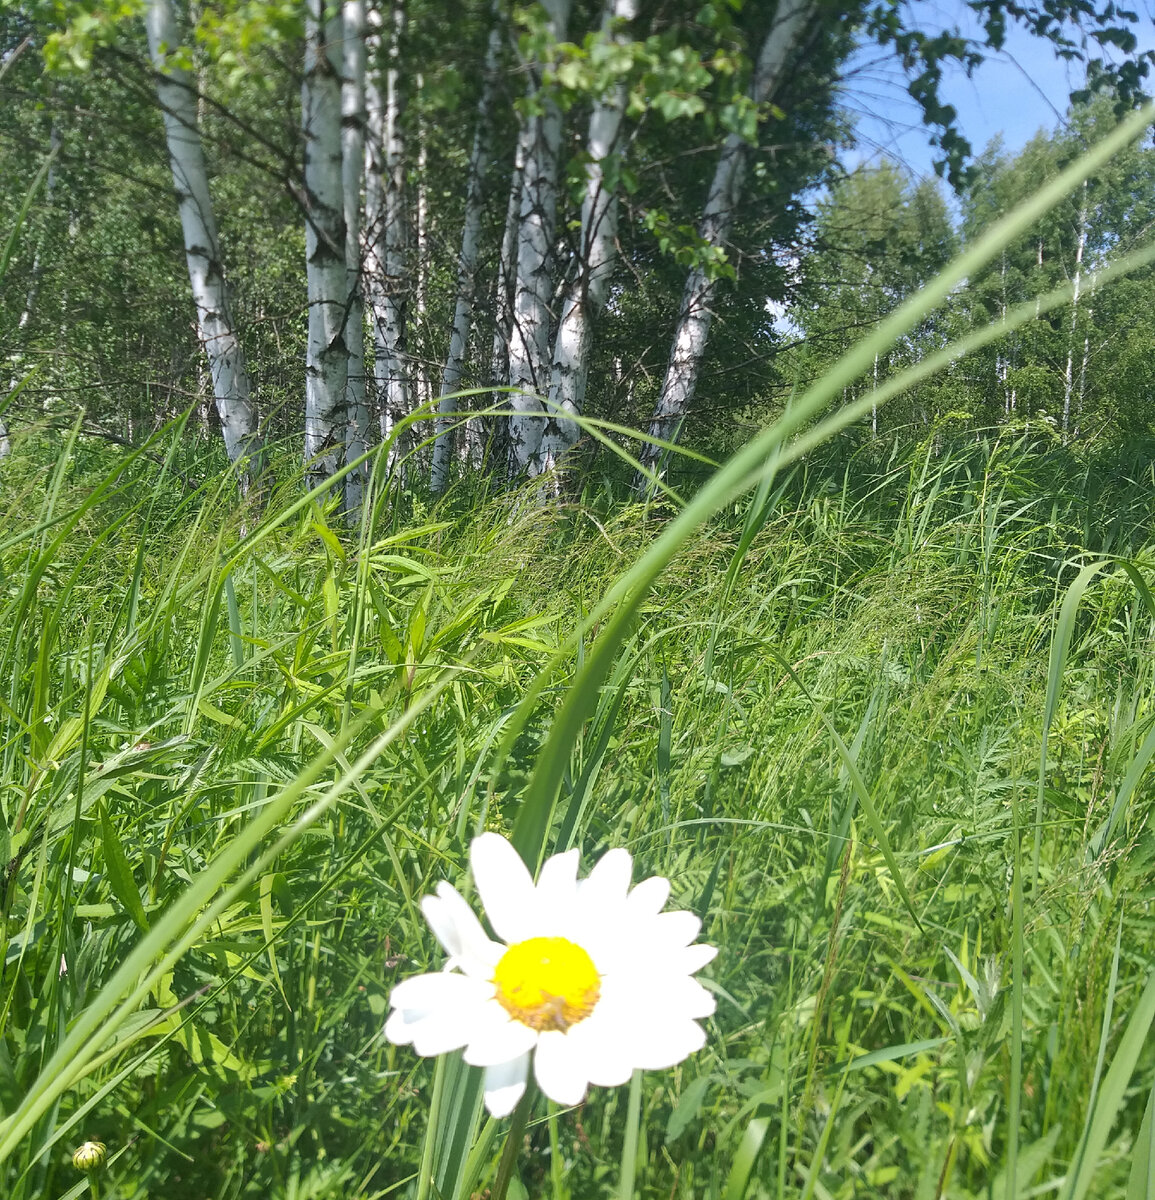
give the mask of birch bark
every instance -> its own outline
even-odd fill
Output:
[[[156,72],[157,95],[162,112],[200,340],[204,345],[226,450],[230,463],[240,463],[239,478],[244,491],[259,469],[260,443],[245,356],[232,316],[229,293],[222,265],[218,233],[212,206],[196,108],[196,91],[189,72],[170,63],[168,55],[180,47],[181,41],[171,0],[149,0],[145,21],[151,62]]]
[[[626,99],[626,84],[621,80],[593,103],[587,139],[586,187],[583,199],[579,258],[563,305],[554,346],[546,416],[535,465],[543,472],[556,470],[567,451],[578,439],[579,427],[575,420],[582,412],[590,362],[593,322],[604,307],[613,270],[616,248],[617,222],[617,188],[613,160],[617,154]],[[638,0],[606,0],[602,31],[609,40],[623,46],[628,40],[621,26],[637,17]]]
[[[431,476],[431,490],[437,495],[446,488],[452,451],[453,414],[462,404],[452,396],[461,388],[476,291],[477,271],[482,229],[484,186],[491,139],[491,124],[503,38],[500,4],[495,2],[484,64],[484,78],[468,171],[462,241],[457,267],[455,310],[449,348],[442,375]]]
[[[308,301],[306,377],[305,458],[308,479],[315,487],[336,472],[342,464],[346,424],[346,388],[348,380],[348,348],[345,341],[347,288],[345,225],[342,177],[341,88],[344,29],[339,0],[307,0],[305,59],[302,105],[305,152],[306,262]]]
[[[469,452],[477,454],[479,463],[487,456],[492,470],[509,470],[509,418],[510,404],[508,386],[513,316],[513,301],[517,264],[516,260],[522,178],[528,146],[528,128],[523,122],[515,146],[515,160],[511,174],[503,236],[499,253],[497,277],[494,294],[492,343],[488,383],[494,389],[489,404],[503,415],[486,419],[480,445],[470,445]]]
[[[369,445],[365,366],[364,307],[361,283],[361,256],[360,235],[361,187],[365,150],[365,104],[366,24],[364,0],[343,0],[344,28],[342,98],[342,183],[345,225],[345,252],[347,304],[344,338],[348,351],[348,370],[345,399],[346,428],[344,442],[346,465],[363,455]],[[344,510],[348,518],[356,518],[362,506],[367,474],[366,465],[362,464],[344,478]]]
[[[707,343],[712,317],[711,303],[716,284],[703,268],[694,267],[688,275],[663,387],[649,427],[649,437],[674,441],[690,406]],[[751,90],[752,99],[760,105],[771,100],[794,63],[796,54],[818,9],[817,0],[781,0],[759,55]],[[728,238],[739,198],[749,147],[741,137],[731,132],[723,144],[699,227],[699,235],[712,246],[721,248]],[[664,452],[652,440],[643,445],[640,458],[643,466],[652,471],[659,469]],[[652,486],[648,477],[640,473],[635,480],[635,490],[648,494]]]
[[[366,148],[366,275],[374,335],[374,371],[382,439],[389,444],[389,464],[397,463],[404,448],[393,433],[410,411],[406,335],[406,313],[409,284],[405,198],[405,147],[402,129],[403,99],[400,71],[401,53],[400,42],[407,18],[402,0],[392,4],[383,70],[370,70],[366,78],[367,137]],[[374,33],[370,43],[375,58],[380,59],[381,36]]]
[[[509,348],[509,385],[516,390],[510,394],[509,443],[511,475],[538,474],[540,467],[538,453],[543,430],[543,393],[548,389],[551,321],[550,302],[553,291],[553,267],[551,251],[555,237],[558,159],[562,127],[561,110],[543,87],[541,63],[530,63],[529,95],[536,114],[526,117],[527,151],[522,175],[512,327]],[[571,5],[570,0],[542,0],[548,33],[556,42],[565,40]]]
[[[1084,180],[1077,222],[1077,238],[1070,325],[1064,377],[1064,397],[1062,419],[1062,433],[1064,442],[1068,441],[1074,386],[1074,366],[1075,344],[1079,318],[1079,308],[1081,292],[1083,261],[1087,238],[1088,214],[1087,198],[1088,186]]]

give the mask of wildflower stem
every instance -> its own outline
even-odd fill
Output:
[[[635,1070],[631,1078],[624,1143],[622,1153],[619,1188],[619,1200],[633,1200],[634,1195],[639,1134],[642,1087],[642,1070]]]
[[[416,1200],[428,1200],[433,1180],[433,1164],[438,1132],[440,1124],[440,1113],[445,1084],[446,1064],[446,1056],[440,1056],[435,1067],[433,1089],[420,1170]]]
[[[523,1095],[513,1113],[499,1165],[494,1185],[491,1191],[491,1200],[505,1200],[523,1138],[530,1108],[535,1097],[536,1089],[533,1083],[529,1082]]]
[[[568,1193],[564,1180],[564,1160],[560,1145],[559,1128],[558,1105],[551,1101],[549,1105],[548,1125],[550,1149],[550,1168],[553,1200],[566,1200]]]

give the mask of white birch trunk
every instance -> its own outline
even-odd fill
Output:
[[[392,7],[384,72],[369,71],[366,83],[367,116],[366,169],[366,270],[374,336],[374,371],[382,440],[389,443],[388,456],[391,465],[398,461],[405,447],[393,433],[410,411],[406,334],[406,302],[409,288],[405,199],[404,142],[401,124],[403,101],[400,72],[400,40],[406,23],[403,0],[396,0]],[[373,42],[375,50],[380,40],[375,36]]]
[[[527,126],[523,123],[515,147],[515,159],[510,182],[505,223],[499,257],[494,303],[494,319],[489,384],[495,388],[506,388],[509,377],[510,351],[513,323],[513,298],[517,264],[516,258],[523,171],[529,143]],[[490,456],[493,463],[501,463],[508,467],[508,446],[509,420],[506,415],[486,421]],[[491,398],[491,407],[503,412],[510,410],[509,393],[503,390],[494,392]]]
[[[244,353],[232,318],[229,294],[223,271],[218,234],[211,201],[196,108],[196,92],[189,71],[169,64],[168,55],[182,45],[170,0],[150,0],[145,16],[150,58],[156,73],[157,94],[162,112],[174,186],[176,192],[199,336],[205,350],[226,451],[231,464],[260,454],[255,411]],[[241,488],[246,488],[254,471],[247,463],[240,468]]]
[[[688,275],[664,383],[650,424],[649,437],[674,441],[688,411],[707,344],[712,316],[711,305],[715,284],[706,271],[696,266]],[[751,95],[760,106],[772,98],[787,73],[817,9],[816,0],[781,0],[757,61]],[[742,138],[731,132],[723,144],[699,228],[699,235],[713,247],[723,247],[731,230],[749,148]],[[658,467],[664,451],[652,441],[642,447],[641,463],[652,471]],[[651,488],[647,477],[639,475],[634,484],[637,490],[647,494]]]
[[[0,459],[7,457],[11,454],[11,444],[7,425],[1,416],[0,419]]]
[[[305,60],[302,101],[305,154],[304,185],[305,189],[308,314],[306,373],[305,458],[308,477],[314,486],[329,478],[343,464],[343,445],[346,433],[346,388],[348,380],[348,349],[345,342],[347,291],[346,245],[342,170],[341,87],[344,28],[339,0],[307,0]]]
[[[411,378],[415,407],[431,405],[433,396],[432,381],[425,363],[425,356],[419,351],[426,333],[429,267],[428,230],[429,223],[428,200],[428,148],[424,124],[418,112],[415,131],[417,147],[413,191],[413,251],[412,260],[414,309],[409,342],[416,348],[410,357]],[[413,83],[417,94],[421,94],[424,84],[423,74],[418,72]]]
[[[484,185],[489,153],[491,115],[494,103],[503,36],[499,4],[495,3],[485,59],[483,84],[468,170],[462,241],[457,268],[455,310],[448,354],[442,375],[431,476],[431,491],[440,494],[447,485],[452,449],[453,414],[462,404],[452,396],[461,388],[475,298],[477,269],[482,229]]]
[[[592,347],[592,325],[604,306],[614,265],[617,229],[617,184],[607,179],[607,166],[617,153],[626,99],[626,86],[624,80],[596,100],[591,113],[587,141],[586,187],[583,199],[580,249],[576,272],[565,297],[554,346],[546,419],[538,451],[537,467],[541,472],[555,471],[576,440],[580,429],[575,419],[582,414]],[[606,0],[602,33],[618,45],[628,40],[617,25],[637,18],[638,0]]]
[[[1078,216],[1077,241],[1072,298],[1071,318],[1064,376],[1064,398],[1062,418],[1062,428],[1063,442],[1067,441],[1069,433],[1072,399],[1074,388],[1074,364],[1075,342],[1079,317],[1079,307],[1082,277],[1082,268],[1087,236],[1087,184],[1084,180],[1080,209]]]
[[[509,346],[509,385],[516,390],[510,394],[509,442],[511,475],[538,473],[544,408],[541,396],[548,389],[551,323],[550,302],[553,292],[553,266],[551,252],[555,234],[558,160],[563,118],[556,102],[542,90],[541,64],[531,64],[530,94],[541,113],[526,118],[528,146],[522,178],[513,322]],[[543,0],[547,31],[556,42],[565,40],[571,0]]]
[[[344,338],[348,351],[348,372],[345,401],[345,461],[348,465],[366,452],[369,442],[369,417],[366,398],[364,308],[361,285],[361,258],[360,235],[361,187],[365,150],[365,106],[366,24],[364,0],[343,0],[344,29],[342,99],[342,179],[345,225],[345,250],[347,306]],[[344,481],[344,509],[348,518],[356,518],[362,506],[367,475],[366,464],[347,474]]]

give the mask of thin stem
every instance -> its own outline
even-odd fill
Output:
[[[631,1079],[625,1133],[625,1139],[622,1153],[619,1188],[619,1200],[633,1200],[634,1195],[639,1134],[643,1071],[635,1070]]]
[[[550,1149],[550,1169],[553,1200],[564,1200],[568,1193],[564,1181],[564,1164],[561,1151],[558,1125],[559,1121],[557,1105],[551,1101],[549,1105],[548,1125]]]
[[[433,1162],[439,1128],[446,1070],[446,1055],[438,1057],[435,1069],[433,1090],[420,1170],[416,1200],[428,1200],[433,1181]]]
[[[495,1182],[490,1194],[492,1200],[504,1200],[513,1174],[517,1158],[524,1135],[529,1113],[536,1091],[534,1085],[530,1083],[514,1111],[499,1165]]]

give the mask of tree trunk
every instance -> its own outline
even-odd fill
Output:
[[[489,153],[491,116],[494,104],[503,38],[500,4],[495,3],[485,59],[483,84],[467,176],[465,210],[461,249],[457,266],[456,295],[453,324],[448,354],[442,376],[431,476],[431,490],[437,495],[446,488],[452,449],[453,414],[462,404],[452,396],[461,388],[476,290],[476,278],[482,228],[484,185]]]
[[[550,302],[553,291],[553,265],[551,252],[555,236],[558,160],[562,126],[562,114],[555,100],[542,87],[542,64],[531,63],[528,89],[532,107],[538,112],[526,117],[527,150],[521,188],[513,323],[509,347],[509,374],[511,415],[509,419],[510,475],[540,472],[539,448],[543,430],[541,395],[548,389],[551,321]],[[565,41],[571,0],[543,0],[547,31],[554,41]]]
[[[361,187],[365,150],[365,105],[366,25],[364,0],[343,0],[344,29],[342,99],[342,182],[344,206],[347,310],[344,337],[348,352],[348,372],[345,400],[345,461],[348,465],[364,454],[369,444],[365,365],[364,306],[361,285],[360,217]],[[356,519],[362,506],[367,475],[366,463],[347,474],[344,480],[344,510],[348,519]]]
[[[688,275],[664,383],[650,424],[649,437],[674,441],[688,411],[707,344],[712,315],[710,306],[715,285],[708,271],[696,266]],[[760,52],[750,95],[760,106],[771,100],[794,63],[794,56],[817,9],[816,0],[779,0],[778,11]],[[728,238],[740,192],[749,146],[738,134],[730,133],[723,144],[699,228],[699,235],[713,247],[722,248]],[[663,457],[663,450],[651,440],[642,447],[641,462],[650,471],[658,470]],[[652,487],[647,476],[639,473],[634,488],[647,495]]]
[[[151,61],[156,71],[157,96],[162,110],[173,181],[177,197],[199,336],[204,346],[226,450],[230,463],[239,463],[239,477],[243,491],[258,472],[261,449],[245,356],[232,316],[229,293],[222,266],[218,234],[211,201],[196,109],[196,91],[189,72],[168,62],[168,55],[180,47],[181,41],[170,0],[148,0],[146,27]]]
[[[410,285],[407,257],[407,225],[405,203],[404,139],[401,126],[403,101],[400,72],[400,42],[406,22],[403,0],[398,0],[392,5],[384,70],[370,70],[367,76],[366,229],[366,273],[374,333],[374,369],[382,439],[389,443],[389,463],[397,463],[404,448],[393,432],[410,412],[408,370],[406,355],[406,303]],[[379,57],[380,38],[375,36],[371,42]]]
[[[554,471],[578,437],[579,427],[575,419],[583,410],[592,344],[592,324],[604,306],[615,260],[617,225],[616,171],[606,169],[617,152],[626,99],[626,86],[623,79],[595,101],[591,114],[587,141],[586,186],[583,199],[580,249],[575,273],[565,298],[554,347],[546,418],[538,452],[538,470]],[[606,0],[602,34],[621,46],[628,40],[619,25],[637,18],[638,0]]]
[[[500,251],[494,301],[494,319],[489,384],[495,388],[505,388],[508,384],[513,320],[513,299],[516,276],[516,253],[523,171],[528,147],[528,127],[523,124],[516,143],[514,164],[511,176],[506,217]],[[508,467],[509,453],[508,447],[509,417],[503,416],[485,421],[489,435],[487,439],[491,463]],[[510,410],[509,393],[503,390],[492,393],[491,406],[503,412]]]
[[[1064,398],[1062,418],[1062,433],[1064,442],[1068,441],[1074,383],[1074,365],[1075,343],[1079,318],[1079,306],[1081,290],[1083,260],[1087,237],[1088,212],[1087,207],[1087,182],[1084,180],[1078,218],[1077,237],[1071,313],[1067,354],[1064,375]]]
[[[306,372],[305,456],[307,476],[314,487],[333,475],[342,464],[347,421],[346,408],[349,356],[345,338],[348,286],[342,169],[341,88],[344,29],[340,3],[335,0],[307,0],[305,62],[302,103],[305,155],[306,250],[307,260],[308,321]]]

